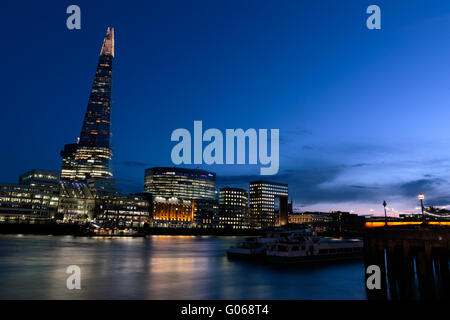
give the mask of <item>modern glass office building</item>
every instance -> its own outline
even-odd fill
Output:
[[[250,202],[249,206],[253,227],[262,228],[273,227],[277,221],[276,204],[276,199],[280,198],[287,199],[288,195],[288,185],[286,184],[267,181],[254,181],[250,183]]]
[[[147,195],[143,194],[131,194],[127,195],[105,195],[95,200],[95,219],[97,223],[107,228],[114,228],[133,227],[131,228],[141,227],[150,222],[151,201]]]
[[[46,222],[54,217],[57,213],[60,192],[59,177],[59,173],[51,171],[34,169],[23,174],[19,178],[19,184],[0,184],[0,223],[35,223]]]
[[[112,177],[109,163],[112,158],[112,151],[110,147],[110,128],[111,96],[112,64],[114,56],[114,29],[108,28],[106,36],[104,39],[97,68],[92,87],[80,135],[78,142],[66,145],[61,153],[63,160],[62,165],[61,178],[64,180],[84,180],[88,178],[98,178],[107,179]]]
[[[51,171],[47,170],[33,169],[19,176],[19,185],[25,185],[33,187],[38,187],[44,189],[49,189],[49,191],[53,190],[56,194],[59,193],[60,187],[60,176],[59,172]]]
[[[217,225],[218,204],[216,186],[216,175],[215,173],[202,170],[170,167],[154,167],[145,170],[144,191],[154,197],[154,201],[165,202],[157,199],[167,199],[164,201],[175,201],[193,203],[193,215],[191,220],[176,220],[190,223],[193,227],[204,227],[209,228]],[[173,206],[160,206],[158,214],[161,217],[166,216],[171,217],[170,213],[172,209]],[[188,209],[181,209],[183,211]],[[154,218],[158,216],[154,215]]]
[[[175,198],[185,200],[217,200],[216,185],[216,174],[208,171],[193,169],[166,167],[153,167],[145,170],[144,192],[165,198]]]
[[[244,189],[236,188],[228,188],[221,188],[219,195],[219,227],[223,228],[238,229],[243,229],[249,227],[248,207],[248,191]]]
[[[63,181],[61,184],[61,188],[60,199],[58,207],[58,220],[62,220],[69,223],[84,223],[94,218],[95,200],[94,196],[86,184],[81,182],[77,182]]]

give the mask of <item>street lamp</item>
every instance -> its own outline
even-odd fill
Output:
[[[424,196],[422,193],[419,193],[418,198],[420,200],[421,206],[422,219],[424,222],[424,208],[423,204]]]
[[[385,214],[385,226],[387,226],[387,217],[386,208],[387,204],[386,201],[383,201],[384,210]]]

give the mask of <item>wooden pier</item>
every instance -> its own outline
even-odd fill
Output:
[[[450,227],[424,225],[415,226],[381,227],[367,230],[364,241],[365,263],[366,271],[368,266],[373,265],[379,266],[381,271],[381,289],[374,289],[370,290],[366,287],[367,296],[369,300],[375,299],[394,300],[437,299],[450,300],[450,292],[449,256],[450,250]],[[371,275],[366,273],[366,280]]]

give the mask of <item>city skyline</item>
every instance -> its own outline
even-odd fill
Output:
[[[224,3],[208,4],[202,2],[193,7],[181,2],[169,9],[160,2],[146,4],[142,14],[131,6],[107,8],[80,2],[84,17],[81,31],[70,31],[51,14],[61,8],[34,8],[32,4],[21,14],[17,8],[10,8],[26,21],[34,11],[48,10],[49,20],[40,22],[49,39],[30,39],[30,43],[23,44],[18,41],[28,30],[6,18],[1,23],[17,25],[17,33],[6,37],[10,50],[1,54],[11,79],[1,81],[5,106],[1,124],[2,135],[10,138],[2,142],[2,148],[10,152],[1,162],[0,182],[15,182],[19,174],[35,168],[60,171],[60,147],[75,138],[84,113],[99,48],[98,43],[108,25],[117,29],[117,58],[114,64],[112,127],[113,171],[119,188],[126,192],[142,192],[144,184],[144,170],[149,167],[174,165],[170,162],[170,132],[179,127],[191,127],[193,120],[203,120],[207,127],[228,128],[280,128],[280,173],[266,180],[289,184],[290,198],[297,210],[351,210],[363,214],[383,214],[382,201],[402,212],[416,211],[418,192],[425,193],[425,204],[444,205],[449,203],[448,138],[445,125],[450,95],[450,66],[444,62],[450,54],[450,46],[444,42],[450,26],[450,4],[437,3],[434,9],[420,1],[408,5],[407,14],[403,14],[405,3],[380,2],[383,14],[383,30],[373,32],[365,29],[364,3],[360,1],[343,9],[334,4],[286,4],[272,8],[268,5],[239,5],[237,10],[230,10]],[[248,190],[249,182],[261,179],[257,166],[204,166],[199,169],[217,172],[217,187],[242,187]],[[21,77],[15,76],[25,72],[31,77],[28,96],[19,95]],[[31,45],[38,49],[32,57],[11,53]],[[319,22],[307,17],[311,14],[322,17]],[[270,29],[263,25],[268,18],[273,22]],[[104,16],[97,15],[100,9],[106,9]],[[135,22],[125,17],[133,13]],[[414,11],[421,10],[420,18]]]

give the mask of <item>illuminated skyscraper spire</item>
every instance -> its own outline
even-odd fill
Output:
[[[103,43],[97,69],[92,87],[86,112],[80,136],[79,146],[100,147],[109,148],[110,136],[111,87],[112,73],[112,63],[114,55],[114,29],[108,28],[106,36]]]
[[[64,149],[61,153],[63,160],[61,178],[67,180],[86,180],[90,178],[108,179],[113,177],[109,165],[112,156],[112,151],[110,147],[110,127],[112,64],[114,56],[114,28],[108,28],[103,43],[85,115],[79,140],[77,144],[66,145]]]

